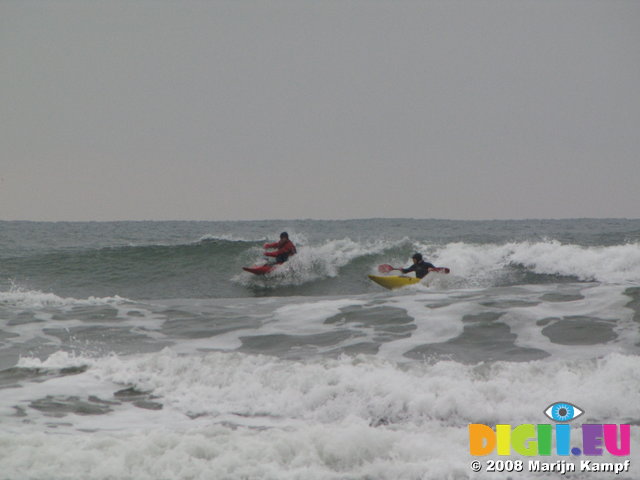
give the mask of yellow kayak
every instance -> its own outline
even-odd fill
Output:
[[[395,289],[407,286],[408,285],[419,283],[421,279],[415,277],[401,276],[384,276],[368,275],[369,278],[376,283],[388,289]]]

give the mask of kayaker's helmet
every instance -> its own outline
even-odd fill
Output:
[[[282,232],[280,235],[280,237],[281,239],[286,238],[288,239],[289,237],[287,232]]]
[[[421,254],[420,253],[416,253],[412,256],[412,260],[413,259],[419,262],[422,261],[423,258]]]

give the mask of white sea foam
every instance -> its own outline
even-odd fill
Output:
[[[241,242],[257,242],[264,241],[266,238],[257,236],[255,237],[250,237],[240,236],[236,234],[207,234],[200,237],[197,243],[213,241],[218,241]]]
[[[1,434],[0,471],[9,478],[319,478],[473,478],[469,469],[467,423],[551,423],[542,412],[551,402],[570,401],[585,411],[585,422],[606,423],[637,422],[640,418],[640,402],[630,402],[640,388],[639,357],[611,354],[599,359],[576,361],[559,360],[467,366],[452,362],[404,365],[366,356],[300,362],[234,353],[212,353],[188,357],[167,350],[142,356],[86,359],[90,370],[78,375],[50,379],[36,386],[30,395],[95,395],[105,400],[109,391],[128,386],[151,392],[164,407],[155,412],[124,404],[105,415],[70,415],[58,420],[35,415],[26,402],[30,393],[24,389],[6,389],[0,403],[21,401],[32,424],[6,425]],[[78,365],[78,357],[58,357],[39,363],[44,366]],[[631,462],[639,462],[640,432],[632,430]]]
[[[50,355],[44,359],[33,357],[21,357],[15,367],[22,368],[47,369],[59,369],[75,367],[82,367],[88,365],[92,365],[96,362],[95,358],[92,358],[65,351],[59,351]]]
[[[588,247],[563,243],[553,240],[534,242],[513,242],[501,244],[478,244],[455,242],[444,245],[437,245],[413,242],[406,238],[394,241],[380,240],[362,242],[346,238],[338,240],[328,240],[318,245],[301,245],[296,255],[269,275],[267,286],[274,287],[289,285],[299,285],[320,279],[337,277],[343,268],[360,258],[370,256],[376,257],[369,269],[374,273],[381,257],[387,251],[405,247],[408,252],[422,251],[428,260],[438,266],[445,266],[451,269],[451,275],[446,279],[432,280],[426,284],[447,288],[451,286],[487,286],[508,278],[512,267],[520,267],[537,274],[575,277],[582,281],[593,281],[630,284],[640,282],[640,243],[633,243],[611,246],[594,246]],[[232,278],[236,283],[247,285],[263,282],[262,278],[243,273]],[[381,262],[397,265],[410,265],[410,258],[399,258],[396,253],[385,258]],[[263,263],[262,258],[256,257],[255,264]],[[256,254],[261,253],[260,249],[256,248]]]
[[[556,400],[570,401],[585,411],[584,422],[632,423],[631,463],[640,462],[640,402],[635,402],[640,385],[639,334],[635,308],[625,291],[639,280],[638,243],[609,247],[585,247],[550,241],[478,245],[463,242],[440,245],[393,241],[328,240],[316,246],[297,236],[301,252],[282,268],[289,273],[269,279],[276,286],[296,285],[344,275],[360,275],[382,263],[409,262],[399,252],[420,250],[435,264],[452,268],[452,274],[426,278],[421,284],[394,292],[382,291],[352,295],[219,299],[170,299],[151,306],[117,297],[76,299],[17,288],[0,293],[0,305],[10,317],[1,330],[6,365],[0,398],[0,479],[214,478],[297,479],[434,479],[505,478],[505,474],[473,476],[469,467],[467,423],[552,423],[541,412]],[[465,364],[433,358],[425,362],[404,355],[415,348],[446,344],[471,330],[491,327],[498,323],[517,348],[537,349],[551,354],[543,360]],[[591,345],[554,343],[544,328],[566,319],[609,327],[618,337]],[[71,399],[110,407],[109,413],[97,414],[47,412],[37,401]],[[582,281],[523,285],[500,281],[514,272],[575,277]],[[282,357],[242,353],[247,337],[267,343],[285,337]],[[161,411],[142,407],[113,394],[128,387],[162,406]],[[297,355],[296,337],[326,335],[328,345],[310,348]],[[377,354],[335,357],[342,347],[354,347],[361,341]],[[85,349],[75,349],[73,336],[58,333],[75,329],[92,332]],[[109,354],[131,339],[134,355]],[[168,344],[173,346],[156,353],[141,353]],[[244,273],[241,281],[262,281]],[[138,333],[148,336],[140,346]],[[46,342],[45,349],[32,348]]]
[[[78,305],[117,305],[126,302],[130,302],[130,300],[119,296],[105,297],[89,297],[85,299],[79,299],[68,297],[61,297],[52,293],[46,293],[41,291],[26,289],[18,286],[14,286],[8,291],[0,292],[0,304],[4,304],[17,307],[38,309],[46,307],[60,307]]]
[[[364,305],[366,301],[346,298],[345,299],[327,300],[320,300],[312,302],[298,303],[293,303],[276,309],[273,313],[273,323],[269,322],[270,329],[291,334],[295,334],[318,333],[326,330],[326,326],[323,322],[327,319],[340,313],[342,308],[351,306]]]
[[[363,256],[378,254],[389,248],[394,244],[383,240],[372,242],[361,243],[347,238],[336,240],[329,240],[319,245],[298,245],[297,254],[293,256],[284,264],[280,266],[268,275],[269,287],[274,287],[290,285],[299,285],[323,278],[334,278],[340,274],[340,269],[346,266],[351,262]],[[263,282],[263,278],[244,273],[232,278],[236,282],[245,285]],[[260,264],[265,262],[258,257],[254,263]]]
[[[562,244],[556,241],[532,242],[510,243],[500,245],[492,244],[479,245],[464,243],[452,243],[434,250],[433,259],[440,264],[450,267],[456,274],[482,282],[503,274],[503,269],[512,265],[522,266],[535,273],[576,277],[581,280],[593,280],[614,283],[636,283],[640,281],[640,243],[631,243],[623,245],[589,247]]]

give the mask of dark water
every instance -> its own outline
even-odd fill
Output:
[[[67,479],[210,479],[444,479],[507,478],[507,474],[472,473],[467,430],[469,423],[554,423],[542,413],[552,402],[569,401],[585,411],[581,422],[631,424],[631,455],[620,458],[607,454],[597,460],[640,462],[640,220],[548,220],[467,222],[438,220],[371,219],[346,221],[60,223],[0,222],[0,467],[0,478]],[[386,290],[366,278],[381,264],[407,265],[416,250],[436,265],[450,267],[450,275],[428,275],[420,284],[394,291]],[[287,229],[299,253],[272,275],[258,277],[242,271],[241,266],[264,262],[262,244]],[[585,458],[554,456],[541,460],[577,462]],[[607,478],[601,474],[577,473],[570,478]],[[492,456],[486,458],[522,460],[523,456]],[[635,469],[615,478],[638,478]]]
[[[433,262],[445,262],[469,283],[485,280],[479,269],[501,271],[488,282],[494,284],[546,283],[578,278],[582,280],[599,279],[612,261],[616,268],[627,261],[626,252],[616,252],[614,248],[637,244],[640,239],[640,220],[560,220],[469,222],[436,220],[392,220],[372,219],[352,221],[219,222],[34,223],[28,222],[0,222],[0,289],[7,290],[11,285],[78,298],[115,295],[138,299],[177,298],[230,298],[263,295],[311,295],[358,294],[376,291],[365,277],[377,264],[395,261],[400,266],[407,265],[414,250],[422,251]],[[263,263],[261,244],[277,238],[279,230],[289,229],[301,252],[291,269],[289,278],[276,278],[265,281],[241,277],[241,266]],[[576,264],[554,268],[531,268],[538,251],[545,246],[544,253],[562,256],[563,251],[576,256]],[[588,265],[595,253],[602,265]],[[628,272],[631,279],[637,278],[638,272]],[[465,264],[473,259],[478,266]]]

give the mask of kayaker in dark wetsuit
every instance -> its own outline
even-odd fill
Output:
[[[424,261],[422,255],[419,253],[415,253],[412,257],[413,263],[410,267],[399,269],[404,273],[408,273],[414,271],[417,278],[424,278],[431,269],[437,269],[434,265],[428,262]]]
[[[264,249],[278,249],[271,252],[265,252],[264,255],[270,257],[275,257],[276,263],[280,264],[286,262],[288,258],[296,253],[296,248],[294,244],[289,239],[288,232],[282,232],[280,235],[280,241],[272,243],[264,244]]]

